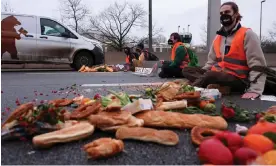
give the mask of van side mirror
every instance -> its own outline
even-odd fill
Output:
[[[70,34],[67,32],[63,32],[61,35],[61,36],[66,38],[70,38]]]

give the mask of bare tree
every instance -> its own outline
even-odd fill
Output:
[[[269,32],[269,34],[271,39],[276,42],[276,22],[274,22],[272,28]]]
[[[14,12],[14,11],[11,7],[11,5],[7,2],[9,1],[4,1],[2,0],[1,3],[1,8],[3,12]]]
[[[82,5],[82,0],[60,0],[60,6],[61,16],[64,23],[66,19],[66,23],[68,23],[70,27],[71,27],[77,32],[79,31],[81,22],[88,16],[89,12],[88,8],[83,4]]]
[[[149,40],[149,34],[147,33],[146,35],[138,37],[139,36],[128,36],[127,39],[129,42],[136,43],[141,43]],[[163,32],[163,28],[156,25],[158,24],[154,23],[152,27],[152,32],[153,32],[152,34],[153,40],[157,39],[158,41],[157,37]],[[147,25],[143,25],[142,30],[146,31],[147,32],[148,32],[148,28],[149,29]]]
[[[207,46],[207,26],[208,25],[204,24],[200,27],[201,31],[200,36],[202,41],[205,46]]]
[[[107,8],[98,15],[93,17],[91,17],[90,22],[89,30],[85,33],[88,35],[90,34],[97,33],[98,38],[91,34],[91,38],[93,38],[101,42],[109,45],[114,48],[118,50],[122,50],[126,41],[127,37],[127,36],[133,27],[137,27],[142,26],[144,22],[144,18],[146,14],[145,10],[138,4],[132,4],[126,3],[120,4],[116,2],[115,3]]]
[[[162,43],[166,43],[167,41],[167,39],[164,35],[160,34],[158,35],[154,38],[154,41],[158,44]]]

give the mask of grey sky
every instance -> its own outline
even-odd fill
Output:
[[[182,26],[180,27],[181,31],[185,27],[187,31],[187,25],[190,24],[190,31],[193,35],[193,43],[198,44],[202,43],[200,35],[202,32],[201,28],[203,24],[207,24],[207,0],[153,0],[153,19],[158,25],[164,29],[163,35],[164,35],[168,38],[170,33],[178,31],[178,25]],[[60,16],[59,9],[59,0],[7,0],[15,12],[19,13],[36,15],[52,17],[58,20]],[[259,36],[260,4],[261,0],[233,0],[239,5],[241,14],[243,15],[242,25],[252,28]],[[263,35],[267,35],[267,31],[271,28],[273,21],[276,21],[276,13],[275,8],[276,4],[276,0],[268,0],[264,3],[263,10]],[[115,1],[120,2],[120,1],[124,2],[125,0],[88,0],[83,0],[86,5],[90,8],[92,14],[96,14],[101,11],[107,7]],[[126,0],[126,1],[133,3],[138,3],[144,6],[145,9],[148,10],[148,0]],[[138,34],[144,35],[148,32],[145,31],[143,32],[139,31]],[[228,0],[221,0],[224,2]],[[136,34],[137,32],[131,32]]]

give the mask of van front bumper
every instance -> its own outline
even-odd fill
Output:
[[[93,50],[91,50],[93,53],[95,57],[94,61],[95,59],[95,65],[102,64],[106,63],[105,62],[105,54],[104,53],[99,47],[95,46]]]

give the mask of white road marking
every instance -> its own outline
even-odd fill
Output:
[[[47,75],[60,74],[71,74],[75,72],[62,72],[50,73],[46,72],[48,73],[40,73],[34,72],[36,73],[26,73],[24,74],[31,75]]]
[[[57,75],[62,74],[74,74],[79,72],[74,72],[74,71],[72,72],[62,72],[48,73],[49,72],[45,73],[47,72],[43,73],[36,73],[38,72],[32,73],[26,73],[24,74],[33,75],[44,75],[42,74],[47,75],[59,74]],[[78,73],[82,75],[97,74],[106,74],[106,75],[110,74],[115,75],[113,74],[125,73],[123,72],[112,72],[114,73],[108,72],[87,72],[83,73]]]
[[[104,84],[84,84],[80,86],[84,87],[110,87],[125,86],[156,86],[161,85],[164,83],[162,82],[156,82],[152,83],[123,83],[119,84],[121,83]]]

